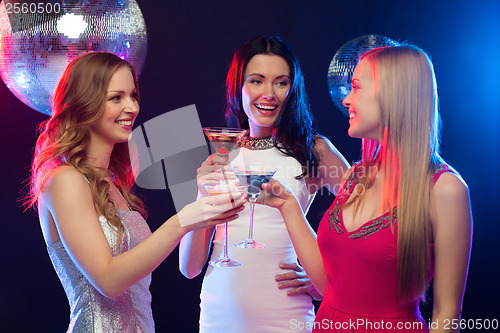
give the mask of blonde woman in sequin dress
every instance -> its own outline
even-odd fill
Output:
[[[326,138],[315,135],[313,128],[313,120],[310,110],[299,63],[287,45],[277,37],[258,37],[242,45],[236,52],[227,76],[227,103],[226,118],[229,126],[249,129],[236,158],[243,158],[247,164],[255,162],[276,169],[275,177],[288,185],[299,199],[303,214],[307,212],[318,190],[323,186],[335,195],[343,173],[348,167],[347,162]],[[277,210],[263,206],[255,208],[254,235],[256,240],[267,245],[264,249],[239,248],[232,245],[247,238],[249,220],[248,209],[235,221],[230,224],[228,229],[229,257],[241,262],[242,266],[225,268],[208,266],[202,285],[201,298],[200,332],[206,333],[211,332],[309,332],[310,328],[304,326],[314,320],[313,298],[320,298],[298,261],[282,218]],[[209,228],[204,231],[191,232],[182,239],[180,247],[180,270],[188,279],[197,276],[205,266],[210,249],[213,245],[211,260],[221,259],[223,244],[223,228]],[[216,179],[221,173],[209,173],[221,165],[225,165],[229,162],[213,154],[198,171],[199,183]],[[226,165],[228,175],[231,169]]]
[[[150,291],[151,273],[172,251],[185,233],[235,219],[242,208],[243,198],[231,203],[226,195],[202,199],[187,206],[152,233],[143,217],[145,212],[141,200],[130,192],[133,180],[127,142],[139,110],[138,99],[139,95],[135,72],[129,63],[110,53],[89,53],[76,58],[66,69],[55,91],[52,117],[41,126],[42,131],[37,142],[32,168],[31,193],[29,205],[37,205],[42,230],[50,257],[66,293],[70,308],[70,321],[67,332],[103,333],[120,332],[154,332]],[[219,205],[211,204],[225,202]]]

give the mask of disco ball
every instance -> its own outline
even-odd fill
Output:
[[[341,103],[350,92],[352,76],[355,68],[361,56],[368,51],[378,47],[387,46],[397,46],[399,43],[387,37],[376,35],[364,35],[345,43],[335,54],[330,64],[328,72],[328,83],[330,95],[337,108],[348,117],[348,109]]]
[[[144,19],[136,0],[79,0],[24,2],[3,0],[0,4],[0,75],[6,85],[15,96],[25,104],[38,111],[50,115],[50,96],[68,64],[79,55],[93,51],[110,52],[130,62],[139,74],[143,70],[147,48],[147,35]]]

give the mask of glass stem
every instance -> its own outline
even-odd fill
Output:
[[[254,210],[256,198],[252,196],[249,198],[250,208],[250,218],[249,233],[248,240],[253,242],[253,226]]]
[[[229,260],[228,253],[228,225],[227,221],[224,225],[224,246],[223,261],[227,261]]]

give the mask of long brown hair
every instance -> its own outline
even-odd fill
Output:
[[[64,72],[54,92],[53,99],[52,116],[46,121],[39,125],[40,134],[37,140],[31,169],[30,192],[27,202],[28,207],[35,206],[46,181],[46,175],[53,169],[61,165],[68,165],[72,166],[84,175],[89,183],[96,211],[104,216],[110,225],[117,229],[120,243],[124,232],[124,227],[115,212],[115,206],[108,193],[110,185],[105,178],[111,176],[115,184],[131,207],[145,216],[144,206],[141,200],[130,191],[134,181],[132,167],[130,161],[128,143],[116,143],[112,152],[108,170],[97,169],[87,162],[87,149],[90,142],[90,133],[89,128],[96,123],[103,113],[106,100],[107,89],[112,76],[118,68],[124,66],[128,68],[133,75],[135,87],[138,95],[138,86],[135,71],[129,63],[113,54],[101,52],[83,54],[70,63]]]
[[[382,114],[380,128],[380,142],[367,139],[362,139],[362,158],[365,174],[359,182],[367,188],[373,184],[376,173],[372,172],[374,167],[381,172],[383,181],[383,207],[386,212],[397,206],[398,240],[397,244],[399,281],[398,286],[399,296],[402,301],[412,300],[418,297],[424,298],[431,271],[431,260],[430,245],[432,241],[432,233],[430,221],[430,191],[432,184],[432,177],[438,166],[443,163],[439,153],[440,120],[438,110],[438,100],[436,80],[432,63],[427,54],[417,47],[408,45],[394,47],[382,47],[368,52],[362,57],[369,62],[372,75],[379,88],[378,95]],[[355,204],[359,208],[360,196]]]

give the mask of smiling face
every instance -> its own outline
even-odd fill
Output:
[[[262,137],[271,135],[273,130],[278,122],[291,85],[290,69],[285,59],[277,55],[261,54],[257,54],[250,59],[244,72],[244,83],[241,91],[243,108],[248,118],[251,137]]]
[[[139,107],[137,99],[137,91],[132,74],[129,68],[125,66],[120,66],[114,73],[108,85],[107,94],[104,110],[98,121],[91,126],[91,136],[92,140],[113,145],[116,143],[127,142],[132,129],[133,123],[139,112]]]
[[[359,138],[363,138],[380,141],[380,127],[382,116],[376,82],[373,77],[369,61],[364,59],[359,62],[354,71],[352,82],[352,90],[346,97],[343,102],[344,106],[348,107],[349,117],[349,122],[350,126],[347,133],[352,137]]]

